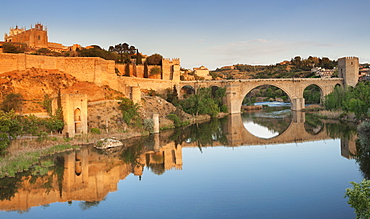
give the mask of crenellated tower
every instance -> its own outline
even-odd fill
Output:
[[[338,77],[344,79],[344,85],[349,86],[355,87],[358,82],[359,76],[359,61],[358,57],[344,57],[339,59],[338,60]]]

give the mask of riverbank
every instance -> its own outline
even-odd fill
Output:
[[[41,138],[31,137],[21,137],[15,140],[12,140],[10,145],[7,150],[8,154],[5,156],[0,158],[0,177],[14,177],[16,173],[27,171],[34,165],[40,162],[41,158],[47,156],[72,150],[78,150],[84,146],[94,144],[99,140],[105,138],[115,138],[119,140],[123,140],[149,135],[150,133],[146,131],[141,131],[130,130],[123,132],[106,132],[98,134],[89,133],[77,135],[72,138],[67,138],[62,135],[53,135]],[[197,116],[193,116],[189,121],[189,124],[200,123],[209,121],[212,118],[208,115],[201,115]],[[224,117],[228,115],[227,113],[219,113],[218,118]]]

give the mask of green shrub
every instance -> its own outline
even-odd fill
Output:
[[[101,134],[101,130],[97,128],[91,128],[90,131],[92,134]]]
[[[176,127],[180,127],[182,124],[182,122],[180,118],[175,114],[170,114],[166,116],[167,118],[174,122],[174,126]]]
[[[143,124],[144,122],[144,128],[145,130],[151,132],[149,133],[153,133],[154,129],[154,123],[152,119],[144,119]]]
[[[370,216],[370,180],[368,180],[364,179],[361,183],[350,182],[353,186],[353,188],[347,188],[345,197],[347,197],[350,199],[346,202],[351,205],[351,207],[355,209],[355,212],[357,216],[357,218],[369,218]]]

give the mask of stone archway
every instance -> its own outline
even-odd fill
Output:
[[[75,131],[76,135],[77,133],[81,133],[82,131],[81,116],[81,110],[78,108],[77,107],[74,111],[74,115]]]

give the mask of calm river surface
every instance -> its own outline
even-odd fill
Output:
[[[101,152],[90,146],[78,151],[54,156],[45,160],[54,162],[55,166],[48,168],[43,174],[25,173],[14,178],[0,179],[1,191],[0,218],[355,218],[354,210],[347,204],[347,200],[344,196],[346,188],[351,187],[350,181],[360,182],[363,178],[356,161],[350,157],[350,151],[355,151],[354,137],[356,133],[344,124],[327,123],[303,113],[295,114],[285,108],[275,108],[226,118],[192,126],[186,129],[164,132],[159,135],[125,141],[125,146],[115,151]]]

